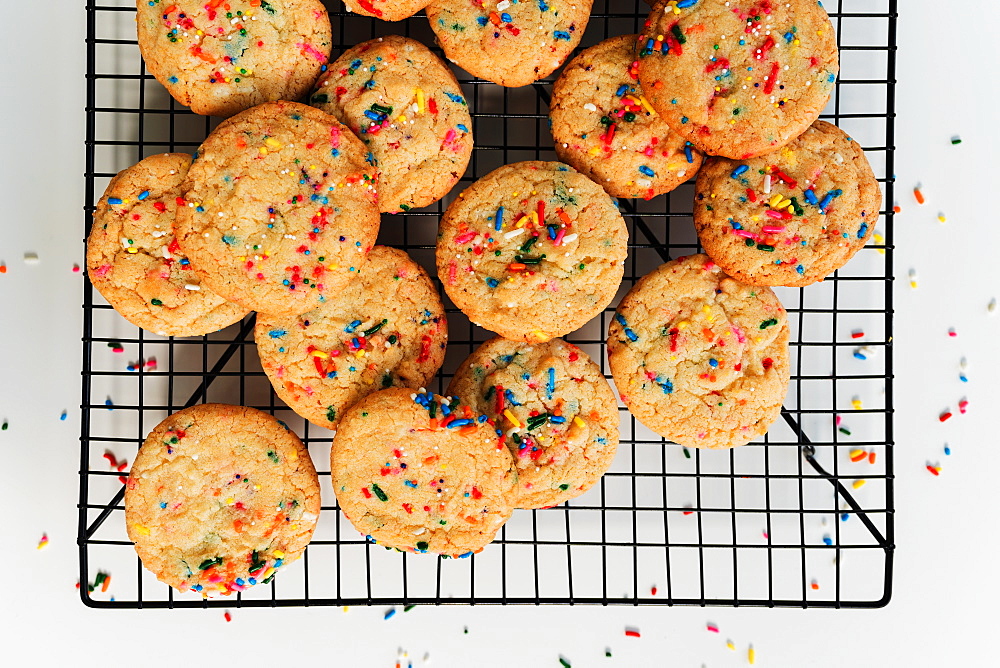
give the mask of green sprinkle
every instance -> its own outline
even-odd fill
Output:
[[[539,427],[548,421],[550,414],[548,413],[544,413],[539,415],[530,417],[527,418],[527,427],[529,431],[533,430]]]
[[[323,104],[329,102],[329,96],[326,94],[317,94],[312,96],[310,102],[314,104]]]
[[[274,578],[277,572],[276,571],[262,581],[262,584],[269,584]]]
[[[6,420],[0,425],[0,430],[8,430],[9,424]]]
[[[567,484],[562,484],[558,486],[561,491],[565,491],[568,489],[569,485]]]
[[[103,583],[106,578],[106,574],[102,572],[98,572],[95,579],[94,585],[95,587],[99,586]]]
[[[333,422],[336,418],[336,411],[332,405],[327,406],[326,416],[327,420]]]
[[[380,501],[385,502],[388,500],[388,496],[386,494],[377,484],[373,483],[371,486],[372,490],[379,499]]]
[[[683,450],[685,457],[686,458],[690,459],[691,457],[690,453],[688,449],[689,448],[684,447]]]
[[[546,258],[546,253],[539,256],[525,256],[515,255],[515,261],[528,265],[535,265],[540,264],[542,260]]]
[[[214,566],[222,564],[223,559],[221,556],[210,559],[207,559],[199,565],[199,570],[205,570]]]
[[[395,335],[390,335],[387,339],[388,343],[392,345],[396,344],[397,340],[398,342],[398,337]]]
[[[844,427],[839,427],[839,431],[844,434],[850,436],[851,434],[850,430]]]
[[[772,318],[762,322],[759,327],[759,329],[764,330],[771,326],[778,324],[778,319]]]
[[[751,247],[755,245],[754,239],[748,238],[745,240],[745,244],[747,247]]]
[[[427,550],[429,546],[427,542],[423,541],[420,541],[416,543],[416,549],[421,550]]]
[[[388,388],[393,385],[393,381],[391,373],[387,372],[382,376],[381,385],[382,389]]]
[[[758,243],[757,246],[758,249],[763,251],[772,252],[775,250],[775,247],[771,245],[763,244]]]
[[[160,306],[162,305],[162,301],[156,298],[155,298],[150,301],[150,303],[155,306]]]
[[[522,244],[520,248],[520,252],[525,253],[529,252],[533,246],[538,240],[538,237],[532,235],[527,241]]]
[[[953,145],[957,145],[962,143],[962,139],[961,138],[956,136],[951,139],[951,144]]]
[[[415,604],[411,604],[406,606],[405,606],[403,610],[405,612],[407,612],[411,610],[417,606]]]
[[[559,657],[559,661],[561,666],[563,666],[563,668],[571,668],[571,665],[569,661],[562,657]]]
[[[363,331],[363,335],[367,337],[377,332],[383,328],[387,323],[387,319],[383,319],[381,322],[368,329]]]
[[[382,114],[391,114],[393,109],[391,106],[387,107],[382,105],[376,104],[372,104],[370,107],[371,110]]]
[[[275,464],[281,463],[278,454],[273,450],[268,450],[267,455],[271,460]]]
[[[274,15],[277,11],[265,0],[261,0],[261,8],[270,14]]]

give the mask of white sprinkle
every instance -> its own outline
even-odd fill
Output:
[[[771,190],[771,175],[765,175],[764,180],[764,194],[770,194]]]
[[[414,531],[414,535],[421,535],[426,532],[426,528],[422,527],[419,527],[418,529]]]
[[[161,255],[166,259],[170,259],[173,257],[172,256],[168,248],[168,246],[164,245],[161,248]]]
[[[596,112],[597,110],[597,106],[592,103],[587,102],[584,106],[584,109],[588,111]]]
[[[503,11],[510,7],[511,3],[509,0],[503,0],[497,3],[496,7],[498,11]]]
[[[564,236],[563,241],[562,239],[563,244],[570,243],[577,240],[578,236],[580,236],[576,233],[575,233]]]
[[[526,231],[526,228],[519,228],[508,232],[504,234],[504,239],[511,239],[520,235]]]
[[[154,238],[159,238],[165,236],[167,233],[167,231],[161,230],[155,230],[151,233]]]
[[[24,263],[31,265],[38,264],[40,260],[37,253],[29,251],[24,254]]]
[[[997,302],[995,297],[989,301],[987,308],[988,313],[992,314],[996,312],[997,306]]]
[[[196,284],[189,283],[185,284],[185,289],[191,291],[199,291],[200,289],[200,285]]]

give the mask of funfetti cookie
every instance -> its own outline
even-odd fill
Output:
[[[344,5],[347,10],[363,16],[367,16],[393,22],[405,19],[413,15],[427,6],[429,0],[345,0]]]
[[[310,90],[324,64],[328,61],[332,42],[330,21],[325,8],[318,0],[142,0],[136,0],[138,44],[147,68],[177,101],[202,115],[229,116],[259,104],[282,99],[297,100]]]
[[[268,584],[278,571],[301,556],[310,540],[320,513],[319,481],[307,450],[296,435],[274,417],[252,408],[219,404],[206,404],[187,408],[168,417],[148,434],[131,468],[124,497],[126,528],[143,565],[163,582],[180,591],[196,591],[205,596],[229,595],[260,583]]]
[[[597,365],[579,348],[560,339],[537,344],[510,341],[497,337],[484,343],[460,365],[448,389],[448,393],[470,403],[474,411],[488,416],[504,431],[506,444],[513,457],[518,474],[515,489],[515,506],[523,508],[539,508],[553,506],[580,495],[592,487],[611,465],[619,440],[619,414],[614,394]]]
[[[744,159],[773,152],[802,133],[819,115],[832,93],[839,66],[836,36],[826,10],[816,0],[660,0],[652,10],[637,43],[640,82],[651,105],[676,132],[709,154]]]
[[[379,225],[373,161],[359,140],[336,119],[315,108],[292,102],[275,102],[255,107],[224,122],[201,145],[183,186],[185,202],[177,211],[176,239],[203,281],[225,298],[262,313],[296,315],[314,309],[339,292],[356,276],[377,236]]]
[[[559,67],[579,43],[588,23],[593,0],[544,0],[515,2],[487,0],[478,4],[464,0],[434,0],[426,8],[428,19],[446,56],[460,67],[475,76],[508,87],[524,86],[546,77]]]
[[[635,35],[622,35],[602,42],[583,51],[566,66],[554,84],[550,110],[550,123],[556,154],[563,160],[589,176],[614,197],[640,197],[646,199],[671,191],[695,175],[702,162],[702,152],[672,130],[649,104],[637,79],[637,68],[634,55]]]
[[[465,172],[473,149],[472,122],[467,103],[455,77],[445,64],[420,42],[400,36],[390,35],[362,43],[344,52],[323,75],[310,99],[311,104],[334,116],[352,130],[373,154],[379,171],[379,205],[382,212],[399,212],[432,204],[449,192]]]
[[[698,177],[693,217],[700,241],[707,254],[729,275],[751,285],[803,286],[819,281],[845,264],[873,235],[882,199],[878,184],[862,148],[837,126],[818,120],[805,133],[775,153],[746,160],[709,158]]]
[[[119,313],[134,325],[163,336],[198,336],[222,329],[238,321],[249,313],[249,309],[224,299],[202,283],[175,241],[173,227],[181,185],[192,161],[189,154],[156,154],[122,171],[112,179],[96,208],[87,246],[87,270],[92,284]]]
[[[621,282],[627,250],[628,233],[623,218],[609,195],[592,181],[563,163],[532,161],[502,166],[472,184],[451,204],[440,222],[436,256],[438,274],[450,299],[474,322],[511,340],[541,342],[574,331],[601,312],[613,298]]]
[[[613,378],[623,402],[643,425],[675,443],[698,448],[726,448],[742,445],[763,435],[779,416],[789,382],[789,330],[786,312],[770,288],[749,286],[729,277],[707,255],[696,255],[668,262],[638,281],[621,302],[608,330],[607,349]]]
[[[462,557],[484,549],[513,511],[512,489],[516,477],[509,452],[489,421],[458,401],[425,392],[393,387],[367,396],[347,411],[340,423],[331,448],[331,479],[340,507],[354,526],[374,542],[404,551]]]
[[[298,414],[319,426],[334,428],[346,409],[367,394],[389,387],[419,388],[429,382],[443,363],[447,338],[447,325],[443,306],[430,278],[404,251],[377,245],[370,253],[358,277],[320,307],[299,316],[274,316],[259,314],[256,321],[255,338],[262,365],[278,396]]]

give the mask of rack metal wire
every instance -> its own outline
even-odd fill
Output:
[[[841,76],[823,118],[842,126],[863,145],[882,186],[885,201],[875,240],[832,277],[811,287],[778,290],[792,324],[792,379],[782,418],[762,441],[727,452],[687,451],[652,434],[621,407],[622,442],[611,470],[589,493],[553,509],[518,510],[490,547],[471,558],[457,561],[393,552],[367,542],[340,514],[328,477],[329,432],[307,424],[277,400],[257,360],[252,337],[253,316],[216,334],[190,339],[162,338],[128,325],[86,282],[83,297],[84,312],[78,546],[82,601],[93,608],[133,608],[425,604],[589,604],[818,607],[880,607],[890,600],[894,549],[892,429],[892,227],[897,0],[833,0],[828,3],[841,51]],[[303,437],[320,472],[323,506],[315,538],[303,558],[268,585],[259,585],[225,601],[172,591],[143,569],[125,534],[122,473],[107,466],[106,451],[131,461],[148,431],[171,412],[207,400],[251,405],[278,415]],[[87,0],[86,233],[96,199],[114,173],[150,154],[167,151],[194,151],[217,121],[195,115],[175,102],[145,70],[135,43],[133,0]],[[434,206],[384,218],[378,242],[403,248],[432,272],[437,218],[458,191],[500,165],[526,159],[555,159],[546,122],[551,78],[524,88],[506,89],[456,72],[472,109],[476,144],[469,170],[451,196]],[[691,221],[691,183],[653,200],[619,200],[631,237],[624,282],[615,303],[640,277],[665,260],[699,250]],[[330,2],[336,55],[353,44],[382,34],[399,33],[435,44],[424,14],[393,25],[351,14]],[[643,0],[596,0],[582,48],[614,35],[637,32],[649,10]],[[473,325],[446,300],[452,335],[447,358],[434,390],[443,390],[458,363],[491,334]],[[612,307],[569,338],[606,367],[603,342]],[[87,586],[99,570],[114,575],[108,593]],[[847,455],[860,448],[878,454],[876,463],[854,463]]]

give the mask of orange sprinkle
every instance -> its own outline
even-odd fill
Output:
[[[107,592],[111,579],[111,575],[107,574],[102,584],[101,590],[103,594],[103,592]]]
[[[523,271],[528,267],[523,263],[514,262],[508,265],[508,270],[514,272],[518,272]]]
[[[242,532],[243,526],[243,522],[239,519],[237,519],[233,521],[233,529],[238,533]]]
[[[6,273],[7,271],[7,266],[4,264],[0,264],[0,274]]]
[[[567,225],[571,225],[571,219],[562,208],[558,208],[556,212],[559,217],[561,221]]]
[[[819,585],[818,582],[814,581],[811,583],[811,587],[813,590],[817,590],[819,589]]]
[[[496,12],[490,11],[489,18],[490,22],[496,26],[501,26],[502,24],[501,20],[499,16]]]
[[[871,464],[875,464],[876,458],[876,453],[873,451],[869,453],[869,463]]]
[[[893,208],[894,213],[898,213],[901,211],[901,207],[898,205],[894,205]]]
[[[925,204],[925,199],[920,189],[918,188],[914,188],[914,195],[918,204]]]
[[[476,430],[476,425],[468,425],[463,427],[459,430],[459,434],[463,436],[467,436],[475,433],[477,429]]]

